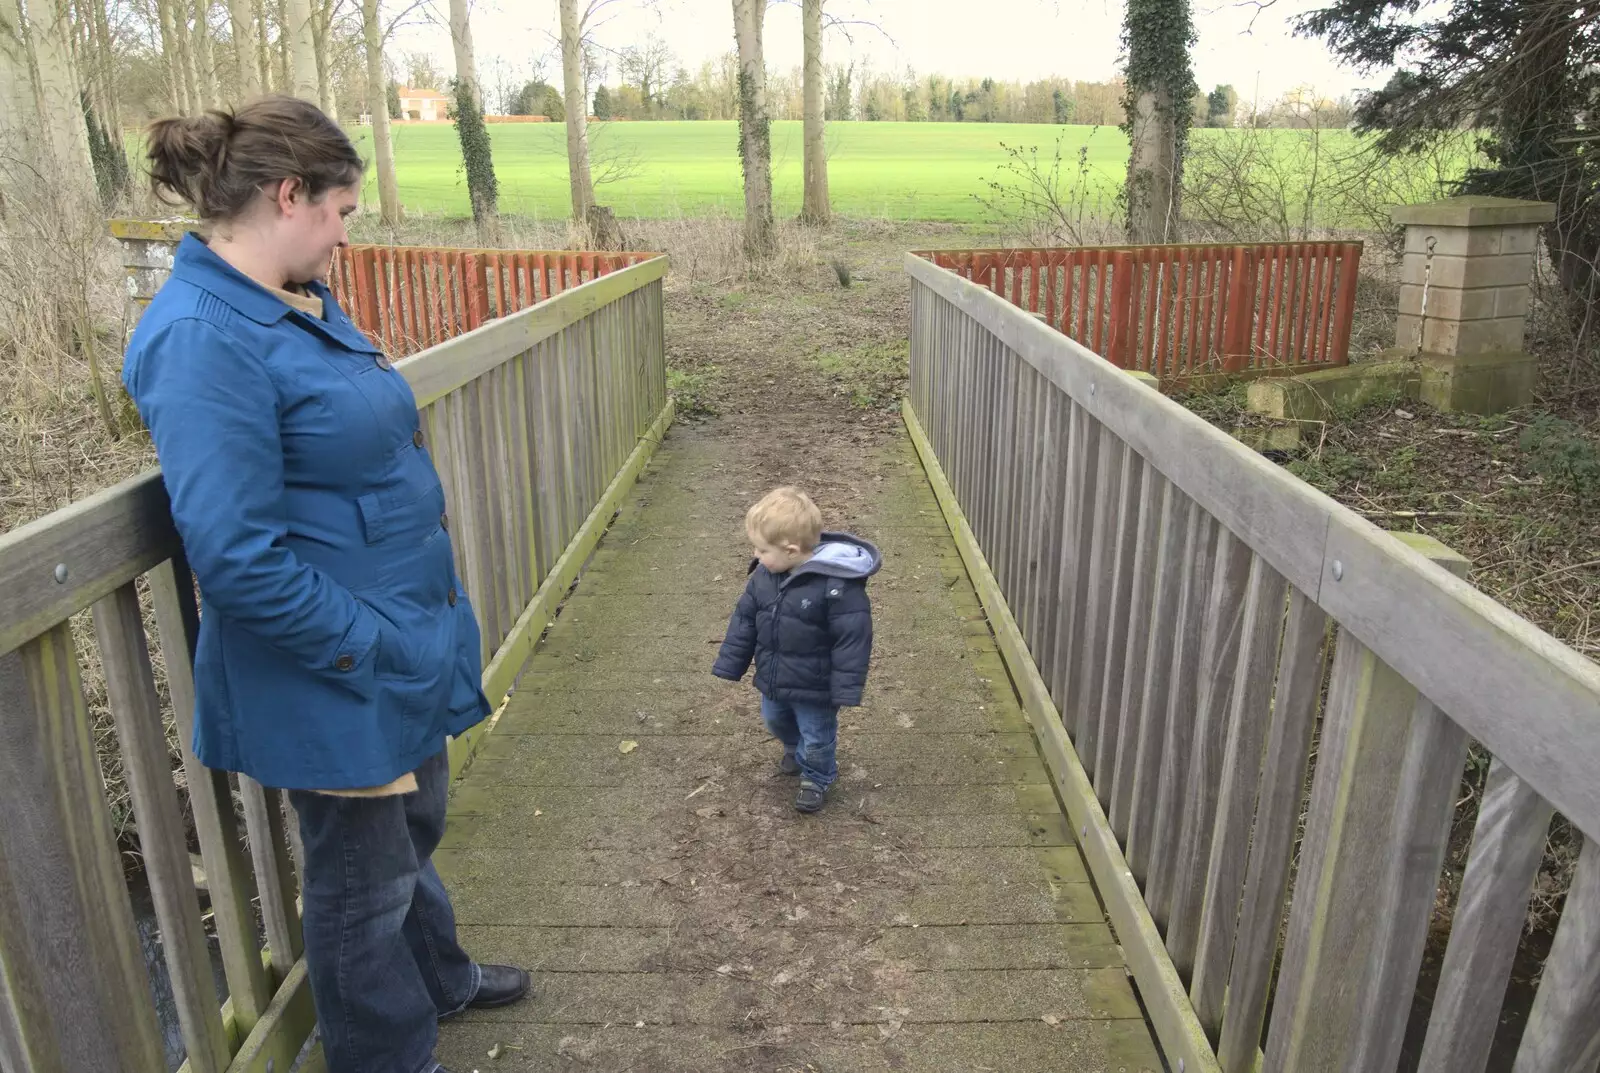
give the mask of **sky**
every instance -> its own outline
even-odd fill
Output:
[[[828,15],[849,23],[826,34],[825,60],[896,71],[1027,80],[1052,76],[1099,82],[1117,73],[1123,3],[1114,0],[833,0],[828,0]],[[1194,55],[1197,80],[1204,90],[1221,83],[1233,84],[1243,101],[1269,101],[1303,85],[1328,98],[1383,84],[1387,71],[1364,73],[1340,65],[1318,41],[1293,37],[1291,17],[1320,5],[1316,0],[1280,0],[1264,8],[1238,0],[1193,0],[1198,40]],[[606,47],[618,50],[653,33],[665,40],[682,64],[691,69],[734,48],[730,0],[613,0],[595,37]],[[556,0],[474,0],[472,20],[481,76],[488,80],[491,67],[502,63],[521,75],[530,72],[542,57],[549,80],[559,83],[559,64],[555,58]],[[771,5],[764,30],[768,66],[782,71],[798,66],[802,55],[799,0],[785,0]],[[392,45],[398,52],[430,51],[446,71],[454,65],[447,30],[421,21],[400,29]]]

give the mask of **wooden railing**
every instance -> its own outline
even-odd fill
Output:
[[[188,749],[193,698],[191,658],[198,626],[196,594],[158,472],[150,472],[0,538],[0,1065],[21,1073],[128,1073],[166,1069],[155,1010],[108,809],[84,687],[85,648],[102,668],[138,832],[138,852],[151,888],[186,1052],[192,1073],[286,1073],[314,1024],[296,905],[295,831],[282,793],[202,767]],[[445,488],[458,567],[482,622],[485,692],[498,704],[671,417],[665,382],[662,293],[665,258],[657,258],[603,276],[398,363],[417,395],[425,434]],[[185,813],[192,814],[230,997],[219,1009],[187,845]],[[174,718],[183,747],[183,789],[173,779],[163,716]],[[164,704],[153,671],[152,649],[159,649],[169,696]],[[93,637],[75,635],[73,616],[92,612]],[[472,742],[451,742],[457,770]],[[147,590],[156,629],[147,637],[144,594]]]
[[[1600,1037],[1600,669],[1464,582],[1461,559],[1426,539],[1417,548],[1383,532],[986,288],[912,255],[911,389],[906,416],[967,560],[1173,1070],[1393,1073],[1411,1013],[1470,738],[1492,755],[1417,1068],[1432,1073],[1480,1073],[1494,1038],[1553,809],[1587,838],[1520,1043],[1517,1072],[1594,1073]],[[1312,788],[1293,868],[1309,767]]]
[[[610,273],[656,256],[649,253],[536,251],[356,245],[336,253],[329,286],[358,326],[393,355],[409,355]]]
[[[1174,386],[1207,374],[1252,374],[1293,373],[1347,364],[1362,243],[1358,242],[1239,245],[1180,245],[933,251],[917,255],[986,287],[1121,368],[1147,372]]]

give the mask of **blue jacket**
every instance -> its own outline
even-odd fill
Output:
[[[318,283],[306,290],[323,301],[325,321],[296,310],[227,264],[192,234],[180,244],[171,276],[143,316],[127,352],[122,378],[154,440],[178,531],[201,590],[202,611],[195,665],[195,753],[209,767],[244,772],[271,788],[332,789],[381,786],[418,767],[490,710],[481,689],[480,631],[455,569],[442,488],[419,428],[416,401],[407,383]]]
[[[872,644],[872,621],[865,581],[882,566],[878,549],[866,541],[844,533],[824,533],[812,559],[779,576],[753,561],[747,587],[736,607],[713,671],[717,677],[739,681],[755,659],[754,686],[763,696],[780,701],[838,707],[860,706],[870,661]]]

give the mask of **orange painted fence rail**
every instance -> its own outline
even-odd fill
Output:
[[[656,256],[645,252],[528,251],[369,245],[355,245],[337,252],[329,283],[341,305],[360,328],[397,358],[412,354],[476,328],[490,320],[516,312],[589,281]]]
[[[1213,373],[1258,374],[1297,372],[1347,365],[1362,242],[1232,244],[928,251],[917,255],[980,285],[1045,320],[1056,329],[1120,367],[1154,374],[1167,384]]]

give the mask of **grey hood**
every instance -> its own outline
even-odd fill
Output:
[[[812,558],[791,570],[791,577],[811,573],[849,579],[864,579],[878,572],[882,564],[882,557],[877,547],[868,541],[850,534],[838,532],[823,532]]]

